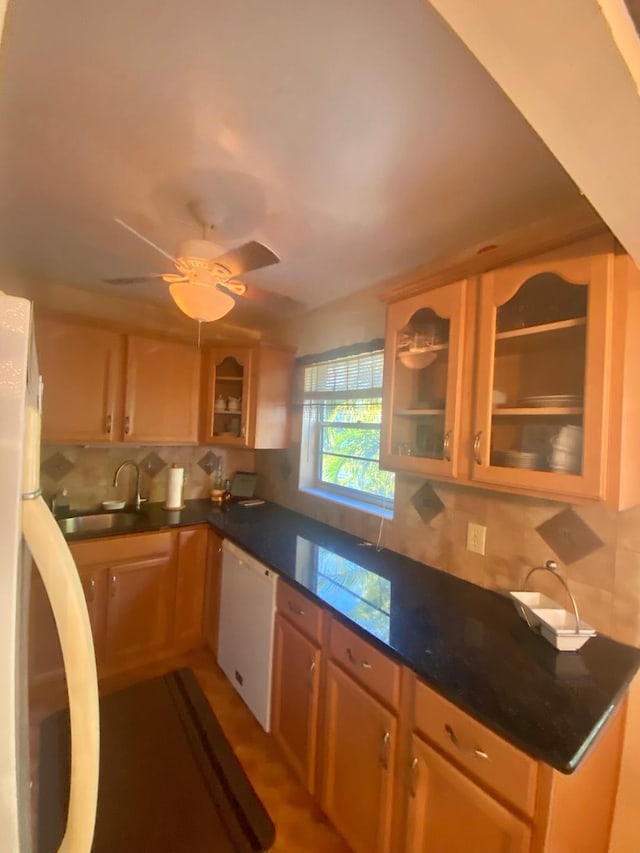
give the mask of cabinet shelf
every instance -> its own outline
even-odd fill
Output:
[[[586,318],[582,317],[573,319],[516,329],[497,333],[495,339],[496,355],[509,355],[515,353],[521,353],[528,350],[551,350],[559,348],[571,348],[584,343],[586,327]]]
[[[582,415],[584,411],[582,407],[516,407],[501,407],[492,409],[493,416],[508,417],[514,416],[521,417],[554,417]]]
[[[445,408],[424,408],[416,409],[412,408],[410,409],[397,409],[393,411],[393,416],[406,417],[439,416],[444,416],[445,412]]]

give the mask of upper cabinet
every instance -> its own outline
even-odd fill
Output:
[[[122,414],[121,388],[124,365],[124,336],[112,330],[82,325],[51,317],[38,317],[36,325],[36,340],[40,370],[44,384],[42,433],[44,440],[54,443],[74,443],[107,442],[118,440]]]
[[[179,444],[198,443],[198,402],[200,383],[200,352],[193,345],[164,340],[129,335],[127,339],[127,357],[123,433],[123,441],[135,443],[172,443]]]
[[[288,446],[293,362],[293,351],[261,344],[252,346],[216,347],[209,350],[207,356],[202,418],[202,440],[206,443],[233,446],[241,448],[276,449]]]
[[[461,417],[462,368],[465,343],[465,314],[468,283],[460,281],[390,305],[387,316],[387,332],[385,352],[384,409],[381,445],[381,462],[383,467],[423,474],[457,476],[460,456],[456,451],[461,441]]]
[[[636,330],[640,317],[640,273],[626,255],[616,253],[612,238],[602,237],[483,274],[478,278],[425,290],[389,304],[387,318],[385,401],[382,464],[388,468],[516,492],[579,501],[601,500],[620,508],[640,502],[640,450],[634,437],[640,428],[640,394],[632,372],[640,360],[640,342]]]
[[[553,256],[485,274],[480,285],[476,398],[472,466],[472,478],[481,483],[519,486],[571,496],[605,497],[606,409],[607,382],[613,367],[609,357],[611,341],[610,317],[613,294],[610,264],[606,252],[586,257]]]
[[[44,317],[37,320],[36,338],[40,369],[44,384],[43,411],[43,440],[52,443],[80,444],[113,442],[186,444],[197,442],[200,377],[200,355],[195,346],[147,337],[129,335],[64,318]]]

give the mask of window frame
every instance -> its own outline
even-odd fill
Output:
[[[342,456],[375,463],[382,472],[379,461],[382,421],[382,390],[381,385],[369,388],[341,389],[337,392],[317,390],[303,391],[303,411],[301,445],[301,459],[299,489],[323,498],[352,506],[390,519],[393,515],[395,496],[395,475],[389,471],[392,484],[393,496],[389,497],[358,489],[329,482],[322,478],[322,463],[325,456]],[[348,454],[332,453],[323,449],[324,430],[334,426],[374,430],[378,436],[378,457],[352,457]],[[326,406],[344,402],[356,403],[365,401],[379,406],[380,418],[378,422],[360,421],[325,421]],[[364,354],[370,359],[374,354],[380,357],[380,367],[383,361],[383,350],[377,350]],[[304,367],[317,368],[318,362]],[[303,464],[305,452],[308,458]]]

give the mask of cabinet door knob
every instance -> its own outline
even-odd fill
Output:
[[[105,429],[106,433],[110,435],[112,431],[112,416],[111,414],[107,414],[105,420]]]
[[[411,762],[409,772],[409,790],[410,796],[414,798],[416,797],[418,777],[418,771],[419,761],[417,757],[414,757]]]
[[[475,434],[473,445],[473,455],[474,461],[478,464],[482,464],[482,458],[480,452],[480,448],[481,440],[483,433],[482,429]]]
[[[288,606],[291,612],[298,616],[303,616],[305,615],[305,611],[292,603],[291,600],[288,600]]]
[[[476,748],[463,746],[457,737],[453,729],[449,724],[444,724],[445,731],[451,742],[456,748],[459,751],[464,754],[473,756],[480,759],[488,759],[488,754],[482,750]]]
[[[348,659],[353,665],[357,665],[366,670],[372,669],[371,664],[364,660],[358,659],[352,652],[350,648],[346,648],[346,652]]]
[[[313,693],[315,681],[315,676],[316,664],[315,660],[311,660],[310,664],[308,669],[309,677],[308,683],[310,692]]]
[[[117,583],[117,577],[115,574],[111,576],[111,596],[114,597],[116,593]]]
[[[85,589],[85,598],[88,603],[92,603],[95,598],[95,578],[90,578],[87,585],[83,585]]]
[[[388,769],[389,760],[390,738],[390,732],[386,731],[383,736],[381,741],[380,762],[383,768],[386,770]]]
[[[444,437],[443,444],[443,456],[446,461],[451,462],[451,448],[452,430],[447,430]]]
[[[124,432],[127,436],[128,435],[130,434],[131,424],[131,419],[129,415],[127,415],[124,420]]]

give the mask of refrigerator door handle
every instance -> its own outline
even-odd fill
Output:
[[[58,853],[89,853],[92,846],[97,806],[99,759],[99,709],[97,674],[94,647],[84,592],[75,563],[60,529],[42,497],[33,497],[39,483],[28,481],[36,476],[37,466],[25,457],[23,485],[22,517],[23,535],[42,579],[54,616],[61,646],[66,674],[71,728],[71,776],[67,825]],[[37,454],[39,449],[39,413],[28,405],[26,412],[25,456],[32,452]]]

